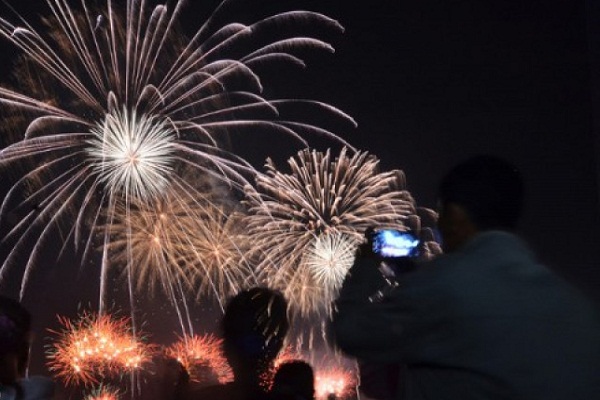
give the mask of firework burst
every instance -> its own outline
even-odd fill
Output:
[[[355,374],[349,371],[339,368],[326,368],[328,369],[317,370],[315,373],[315,396],[317,400],[326,400],[332,397],[341,400],[350,398],[355,394],[356,380]]]
[[[191,245],[185,246],[179,253],[178,263],[188,266],[192,284],[198,296],[211,295],[223,306],[227,298],[246,287],[252,286],[256,281],[251,263],[247,256],[251,246],[251,238],[244,229],[243,216],[240,212],[234,211],[219,207],[212,207],[207,209],[199,223],[197,228],[188,235]]]
[[[212,335],[207,334],[202,336],[184,336],[177,342],[166,349],[166,354],[178,360],[187,371],[191,379],[197,382],[206,383],[211,383],[211,377],[213,377],[220,383],[225,383],[233,380],[233,374],[225,358],[222,353],[222,339],[217,338]]]
[[[109,386],[102,385],[84,397],[84,400],[120,400],[122,393],[120,390],[113,388]]]
[[[271,390],[272,388],[275,375],[280,366],[288,362],[299,360],[304,360],[304,357],[291,346],[285,346],[279,353],[268,370],[265,371],[261,376],[261,385],[268,390]]]
[[[250,245],[247,235],[243,231],[243,227],[240,223],[241,215],[232,205],[224,204],[218,205],[209,197],[199,192],[192,196],[187,192],[170,192],[152,207],[142,203],[133,202],[129,208],[121,207],[117,210],[111,230],[115,232],[108,246],[115,265],[125,265],[130,261],[136,277],[138,290],[144,292],[158,284],[170,297],[173,302],[191,292],[198,296],[212,296],[222,305],[227,297],[255,281],[252,268],[245,256]]]
[[[56,234],[61,222],[70,217],[64,241],[89,248],[96,232],[95,226],[105,226],[104,245],[113,235],[112,224],[117,207],[124,203],[126,210],[134,202],[152,205],[160,201],[169,187],[183,192],[190,189],[184,177],[177,174],[184,165],[204,174],[222,180],[233,188],[242,188],[257,171],[242,158],[228,151],[225,145],[232,133],[261,132],[284,135],[307,145],[307,137],[318,134],[342,142],[337,135],[310,122],[286,117],[283,111],[293,107],[308,107],[355,125],[350,117],[329,105],[310,100],[264,98],[258,67],[268,64],[304,65],[298,54],[307,49],[332,51],[331,45],[313,35],[295,36],[284,30],[286,25],[327,28],[331,33],[343,30],[337,22],[321,14],[305,11],[286,12],[267,17],[249,25],[233,22],[217,27],[225,0],[188,41],[176,29],[184,8],[182,0],[152,7],[145,1],[128,0],[121,6],[108,0],[105,8],[96,10],[84,0],[76,10],[65,0],[46,0],[51,14],[45,21],[47,30],[39,30],[20,17],[17,26],[5,18],[0,18],[0,34],[23,53],[26,75],[17,88],[0,87],[0,103],[7,114],[24,116],[24,134],[0,151],[0,165],[11,167],[17,164],[26,170],[11,186],[0,208],[0,218],[10,209],[15,222],[6,238],[15,242],[0,271],[0,279],[19,254],[28,254],[21,285],[22,297],[32,269],[40,256],[43,244]],[[106,277],[109,255],[105,249],[103,256],[102,279]],[[270,32],[270,43],[264,44],[264,32]],[[127,272],[129,280],[136,278],[132,272]]]
[[[50,370],[54,372],[55,376],[70,384],[76,384],[81,383],[85,385],[96,383],[102,378],[108,376],[120,375],[128,372],[141,369],[150,359],[151,347],[133,336],[129,318],[115,318],[109,315],[84,314],[77,321],[71,321],[65,318],[59,317],[64,330],[57,332],[58,338],[52,345],[48,355],[48,365]]]
[[[400,171],[378,172],[378,159],[366,153],[357,152],[350,156],[344,147],[338,157],[333,159],[328,150],[325,154],[314,151],[304,150],[288,161],[292,173],[280,172],[271,161],[267,161],[267,173],[256,178],[256,189],[248,187],[246,191],[249,208],[248,226],[256,248],[260,250],[262,259],[259,269],[261,276],[271,285],[287,293],[295,310],[307,315],[313,312],[320,313],[324,310],[330,310],[327,303],[333,298],[351,264],[356,245],[362,241],[366,229],[375,226],[407,230],[406,223],[415,212],[414,201],[407,191],[403,190],[404,178]]]

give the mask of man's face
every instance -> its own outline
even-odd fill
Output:
[[[438,204],[438,206],[439,214],[437,224],[442,240],[442,248],[445,253],[451,253],[459,249],[471,238],[478,232],[478,230],[463,207],[454,203]]]

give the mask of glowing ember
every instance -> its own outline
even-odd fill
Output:
[[[233,374],[221,350],[222,340],[215,337],[212,335],[208,334],[201,336],[185,336],[166,350],[166,354],[176,359],[182,364],[189,374],[191,379],[197,382],[210,383],[211,377],[221,383],[229,382],[233,380]]]
[[[58,317],[64,329],[57,333],[59,337],[50,350],[48,366],[55,376],[62,379],[68,384],[82,383],[86,385],[97,382],[98,378],[122,373],[142,368],[143,364],[150,360],[150,347],[142,342],[131,333],[129,318],[116,318],[110,315],[83,314],[77,321],[71,321],[63,317]]]

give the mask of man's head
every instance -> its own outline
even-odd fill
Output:
[[[222,322],[225,353],[234,370],[248,369],[258,367],[267,367],[269,363],[273,361],[281,349],[289,327],[287,315],[287,302],[281,293],[262,287],[256,287],[239,293],[227,304]]]
[[[315,398],[314,379],[314,373],[310,364],[301,360],[293,360],[281,364],[277,370],[273,379],[272,393],[275,393],[277,398],[286,398],[300,400],[311,400]]]
[[[453,168],[442,180],[439,188],[438,197],[440,212],[438,224],[442,237],[444,250],[449,253],[459,248],[478,232],[489,230],[513,230],[516,226],[521,212],[523,200],[523,184],[521,176],[517,169],[506,161],[494,156],[481,155],[471,158]]]
[[[0,358],[2,362],[0,366],[0,383],[9,384],[24,376],[28,361],[29,353],[29,347],[31,339],[31,317],[29,312],[16,300],[0,295]]]

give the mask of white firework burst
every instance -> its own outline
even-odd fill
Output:
[[[104,121],[90,131],[95,136],[90,140],[87,151],[93,169],[98,176],[98,180],[111,190],[129,195],[138,200],[146,201],[159,198],[165,191],[172,173],[176,153],[175,140],[175,130],[165,121],[157,121],[157,117],[150,117],[146,115],[138,116],[134,110],[130,114],[125,108],[122,112],[114,110],[106,116]]]
[[[224,0],[188,40],[179,33],[178,22],[184,10],[184,0],[152,6],[145,0],[107,1],[98,7],[85,0],[73,8],[68,0],[46,0],[51,15],[45,19],[45,28],[37,28],[18,15],[16,24],[0,16],[0,35],[23,53],[21,75],[16,88],[0,87],[0,104],[14,126],[22,118],[21,136],[0,151],[0,166],[26,169],[11,185],[0,207],[0,218],[10,212],[14,223],[5,239],[10,252],[0,267],[0,280],[4,277],[9,265],[24,253],[28,255],[20,285],[22,297],[33,268],[39,259],[46,242],[55,236],[62,222],[67,221],[64,244],[71,243],[85,248],[84,255],[93,244],[98,225],[104,227],[101,296],[106,290],[105,276],[110,256],[106,245],[114,233],[113,224],[117,207],[124,203],[127,215],[131,202],[142,201],[148,205],[157,204],[168,189],[193,194],[194,190],[179,172],[186,168],[222,180],[232,189],[245,187],[256,173],[255,168],[226,147],[231,135],[258,131],[286,136],[307,146],[307,136],[318,135],[343,142],[336,134],[309,121],[285,116],[289,107],[308,107],[355,126],[353,119],[330,105],[311,100],[265,98],[257,66],[271,63],[305,66],[299,54],[306,49],[332,51],[331,45],[308,32],[298,37],[285,30],[286,26],[313,28],[319,33],[343,31],[339,23],[321,14],[307,11],[290,11],[266,17],[250,24],[234,22],[218,25],[230,0]],[[130,225],[125,224],[125,237],[131,237]],[[128,280],[135,279],[135,273],[127,271]],[[265,44],[264,32],[270,32],[269,42]]]
[[[407,230],[407,221],[415,215],[414,201],[408,192],[403,189],[404,179],[401,171],[378,172],[378,158],[363,152],[356,152],[351,156],[344,147],[338,157],[333,159],[328,151],[324,153],[305,150],[289,160],[291,172],[285,173],[278,170],[272,162],[267,161],[267,173],[256,178],[256,188],[248,187],[246,191],[249,208],[248,227],[254,243],[254,247],[260,257],[259,274],[269,284],[288,294],[288,298],[294,298],[291,308],[305,315],[329,310],[329,301],[341,281],[341,275],[355,245],[363,240],[365,230],[370,227],[383,227]],[[327,251],[335,250],[339,254],[345,250],[350,250],[333,269],[327,270]]]
[[[348,271],[354,262],[356,249],[358,242],[354,239],[348,236],[338,233],[321,235],[314,240],[314,245],[310,247],[303,261],[318,285],[324,292],[323,298],[327,300],[323,301],[328,304],[335,299],[343,281]]]
[[[280,276],[282,286],[280,288],[292,306],[292,310],[301,316],[311,318],[314,314],[330,316],[332,311],[331,305],[337,296],[342,283],[347,273],[354,261],[356,248],[359,242],[355,238],[339,233],[323,234],[315,238],[308,246],[305,254],[296,269],[287,272],[291,275],[284,277]]]

